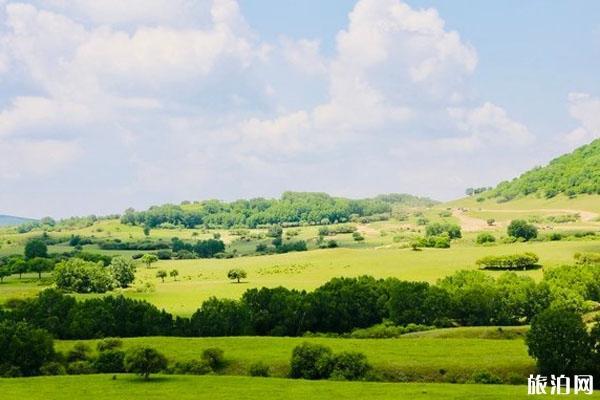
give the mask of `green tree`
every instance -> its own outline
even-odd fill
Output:
[[[28,267],[27,263],[24,260],[20,259],[15,259],[17,260],[12,261],[10,265],[12,269],[12,272],[19,275],[19,279],[22,279],[22,274],[28,271]]]
[[[54,266],[54,262],[50,259],[39,257],[34,257],[36,258],[29,259],[27,263],[29,271],[38,273],[38,277],[41,281],[41,273],[46,272],[51,271]]]
[[[240,283],[241,279],[245,279],[247,277],[247,273],[244,269],[235,268],[229,270],[227,276],[230,280],[237,280],[237,283]]]
[[[40,369],[46,362],[51,361],[54,356],[53,340],[51,335],[46,330],[35,328],[23,322],[4,321],[0,323],[0,364],[0,368],[5,367],[13,369],[12,374],[17,375],[31,376],[39,374]]]
[[[150,268],[152,264],[158,261],[158,257],[156,255],[147,253],[148,254],[144,254],[139,260],[145,264],[146,264],[147,268]]]
[[[126,354],[124,362],[126,371],[138,374],[146,380],[148,379],[151,373],[157,373],[166,368],[167,366],[167,360],[165,356],[153,348],[145,347],[137,347],[129,350]]]
[[[176,269],[174,269],[169,272],[169,276],[173,278],[174,281],[178,280],[177,279],[178,274],[179,276],[179,271]]]
[[[311,379],[327,379],[331,374],[333,368],[334,358],[333,354],[330,348],[319,344],[304,342],[293,349],[290,368],[290,375],[292,378]]]
[[[60,262],[56,267],[54,273],[55,282],[58,288],[66,290],[74,291],[78,293],[103,293],[110,290],[114,287],[115,282],[108,269],[101,264],[103,263],[97,263],[85,261],[78,258],[73,258],[68,260]]]
[[[10,276],[12,273],[12,271],[8,264],[0,264],[0,283],[3,283],[3,279],[6,277]]]
[[[113,258],[109,267],[109,270],[112,276],[121,288],[126,288],[134,281],[135,277],[136,268],[133,262],[130,258],[120,257]]]
[[[537,228],[533,225],[524,220],[512,220],[507,229],[507,235],[517,238],[521,238],[527,241],[531,239],[536,238],[538,234]]]
[[[48,254],[48,251],[46,243],[40,239],[31,239],[26,243],[24,251],[24,255],[27,260],[38,257],[47,258]]]
[[[161,279],[164,284],[164,281],[168,274],[167,273],[165,270],[159,270],[158,272],[157,270],[156,277]]]
[[[556,308],[543,311],[532,319],[531,328],[527,334],[526,339],[529,353],[536,361],[541,374],[564,374],[569,376],[579,373],[588,373],[587,369],[591,360],[592,352],[592,345],[584,323],[579,315],[570,311]]]

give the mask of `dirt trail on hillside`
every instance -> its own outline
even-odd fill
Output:
[[[594,212],[588,211],[568,209],[551,209],[541,208],[543,209],[529,210],[504,210],[484,209],[478,210],[484,212],[496,212],[500,213],[504,212],[519,213],[533,213],[541,211],[553,213],[554,212],[558,213],[579,214],[582,222],[589,222],[594,220],[598,218],[599,214]]]
[[[493,226],[489,226],[485,220],[473,217],[466,215],[464,210],[460,209],[452,209],[452,215],[458,219],[462,230],[466,232],[472,232],[485,230],[494,228]]]

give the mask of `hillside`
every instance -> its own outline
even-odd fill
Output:
[[[536,195],[550,199],[560,194],[572,197],[583,194],[600,194],[600,138],[588,144],[578,148],[572,152],[553,159],[547,166],[537,167],[524,173],[519,177],[509,181],[502,182],[494,189],[484,192],[483,197],[497,199],[497,201],[502,202],[529,195]]]
[[[0,215],[0,226],[18,225],[27,222],[34,221],[31,219],[25,218],[6,215]]]

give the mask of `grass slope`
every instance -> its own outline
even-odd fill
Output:
[[[199,359],[203,350],[210,347],[218,347],[223,349],[229,364],[224,374],[247,375],[248,367],[253,363],[261,361],[271,366],[273,375],[282,377],[287,375],[290,357],[294,347],[305,341],[322,344],[331,347],[334,352],[347,351],[359,351],[365,354],[372,365],[390,380],[401,381],[467,381],[475,371],[487,370],[506,378],[512,374],[524,377],[534,371],[534,361],[528,356],[526,346],[523,340],[470,339],[460,338],[447,339],[431,338],[368,339],[318,338],[255,337],[183,338],[169,337],[123,338],[124,348],[146,345],[160,349],[171,362]],[[96,341],[56,341],[56,350],[67,352],[75,343],[84,342],[95,348]]]
[[[120,375],[114,380],[108,375],[89,375],[87,376],[67,376],[9,379],[0,379],[3,400],[70,400],[75,399],[98,400],[197,400],[201,399],[218,400],[238,399],[242,400],[293,399],[297,400],[346,399],[396,400],[407,399],[413,400],[436,399],[528,399],[526,386],[490,385],[427,384],[412,384],[288,380],[269,378],[231,377],[215,376],[159,376],[145,382],[135,377]],[[600,398],[596,392],[591,398]]]

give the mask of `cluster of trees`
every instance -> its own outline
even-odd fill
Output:
[[[350,219],[385,214],[389,216],[394,205],[419,206],[429,206],[435,204],[432,200],[404,194],[381,195],[374,198],[355,200],[333,197],[323,193],[309,193],[285,192],[279,200],[259,198],[248,200],[239,200],[229,203],[216,200],[208,200],[192,204],[155,206],[145,211],[126,210],[120,221],[125,224],[145,226],[149,228],[158,227],[165,224],[190,228],[202,225],[209,227],[247,227],[254,228],[274,224],[298,225],[303,224],[325,224],[350,221]]]
[[[523,270],[540,267],[538,265],[539,257],[535,254],[527,251],[526,253],[520,254],[497,256],[487,256],[479,259],[475,262],[481,269],[504,270],[510,270],[521,269]]]
[[[100,262],[85,261],[79,258],[72,258],[61,262],[57,264],[54,270],[54,278],[56,285],[59,289],[81,293],[104,293],[117,287],[126,288],[134,281],[136,267],[131,259],[123,257],[116,257],[112,259],[111,264],[107,267]]]
[[[533,194],[538,194],[551,198],[561,193],[571,197],[580,194],[600,194],[600,138],[569,153],[553,160],[546,166],[534,168],[511,181],[502,182],[485,196],[498,198],[502,201],[507,201],[517,197]]]
[[[357,352],[341,352],[335,355],[330,348],[323,345],[305,342],[297,346],[293,349],[290,367],[290,377],[293,378],[309,379],[313,380],[320,379],[331,379],[348,381],[365,379],[372,368],[364,354]]]

